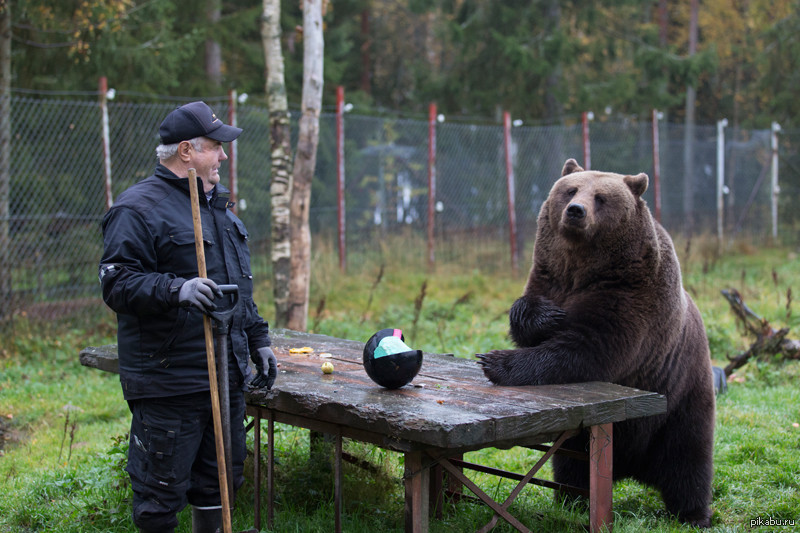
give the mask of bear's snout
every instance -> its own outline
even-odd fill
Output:
[[[584,219],[586,215],[586,211],[585,207],[581,204],[576,203],[572,203],[567,207],[566,212],[568,218],[576,221]]]

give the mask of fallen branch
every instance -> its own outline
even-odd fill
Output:
[[[726,377],[731,375],[736,369],[741,367],[753,358],[765,360],[780,354],[787,359],[800,359],[800,341],[785,338],[789,332],[789,328],[774,329],[767,320],[759,316],[746,305],[738,291],[734,289],[725,289],[720,291],[729,303],[734,313],[747,331],[757,338],[748,350],[736,356],[728,356],[729,363],[724,369]]]

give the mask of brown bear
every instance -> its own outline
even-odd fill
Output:
[[[707,337],[698,309],[682,285],[679,262],[669,235],[652,216],[642,196],[648,185],[647,174],[629,175],[583,170],[573,158],[565,162],[561,177],[553,186],[539,214],[532,268],[523,294],[510,309],[510,337],[518,349],[496,350],[477,356],[486,376],[497,385],[529,385],[603,381],[660,393],[667,397],[667,414],[630,420],[614,425],[613,479],[630,477],[659,489],[667,509],[684,522],[703,527],[710,527],[715,399]],[[555,481],[588,489],[589,472],[586,463],[555,455],[553,465]],[[588,450],[586,434],[567,440],[568,449]]]

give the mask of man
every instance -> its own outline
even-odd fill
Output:
[[[133,521],[144,532],[171,532],[178,524],[176,513],[191,503],[194,533],[216,532],[222,521],[221,505],[202,315],[226,304],[218,284],[238,284],[240,304],[232,318],[227,341],[234,490],[242,486],[245,455],[244,386],[272,388],[278,369],[271,347],[268,325],[259,315],[252,296],[252,280],[246,228],[228,208],[232,206],[218,174],[220,164],[227,159],[222,143],[235,140],[243,130],[223,124],[203,101],[188,103],[169,113],[159,128],[161,143],[156,150],[159,161],[153,175],[125,190],[103,219],[104,250],[99,273],[105,303],[117,313],[120,381],[132,414],[127,470],[134,490]],[[202,227],[208,278],[199,278],[189,194],[188,169],[197,169]],[[252,378],[247,356],[255,363],[256,375]]]

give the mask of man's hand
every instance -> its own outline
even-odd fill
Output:
[[[253,361],[257,370],[257,374],[250,384],[251,388],[262,388],[271,389],[275,381],[277,374],[277,360],[271,348],[267,347],[261,347],[256,350],[256,352],[251,354],[251,358]]]
[[[180,288],[178,299],[180,305],[185,307],[192,306],[205,313],[209,313],[215,310],[216,306],[213,302],[214,299],[223,295],[217,284],[210,279],[197,277],[186,281]]]

